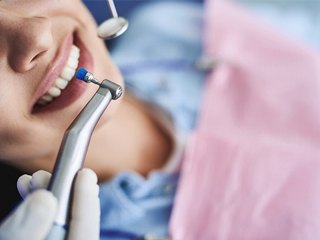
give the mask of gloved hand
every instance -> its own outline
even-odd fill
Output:
[[[51,176],[48,172],[43,171],[39,171],[30,176],[25,174],[19,178],[17,184],[20,195],[25,199],[17,208],[0,226],[0,240],[18,240],[23,239],[40,240],[44,240],[51,228],[57,208],[57,200],[49,191],[42,189],[47,187],[49,181]],[[98,195],[99,189],[97,182],[97,178],[94,172],[88,169],[83,169],[79,171],[75,182],[71,215],[71,220],[69,228],[68,240],[99,240],[100,218],[100,207]]]

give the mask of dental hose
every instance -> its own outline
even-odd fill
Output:
[[[80,68],[76,74],[76,78],[84,81],[88,83],[92,82],[100,86],[98,90],[65,132],[56,161],[48,188],[58,200],[58,209],[54,224],[45,240],[63,240],[67,239],[68,231],[68,224],[70,216],[71,203],[73,184],[76,174],[83,166],[91,136],[96,125],[101,116],[111,101],[119,98],[122,94],[122,90],[120,86],[108,80],[103,80],[101,83],[93,77],[92,73],[89,72],[83,68]]]

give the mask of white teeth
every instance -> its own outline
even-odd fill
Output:
[[[70,56],[68,60],[68,66],[72,67],[72,68],[76,69],[78,65],[78,58],[76,58],[72,56]]]
[[[49,90],[48,92],[44,94],[37,103],[39,105],[45,105],[50,102],[54,100],[54,98],[56,98],[61,95],[61,90],[65,89],[70,81],[74,76],[79,62],[80,50],[77,46],[73,45],[72,46],[70,50],[70,51],[68,60],[59,77],[55,80],[53,85]]]
[[[53,97],[49,95],[44,95],[41,99],[46,101],[49,102],[53,100]]]
[[[62,90],[65,89],[68,84],[68,81],[65,80],[61,78],[57,78],[55,82],[55,85]]]
[[[75,45],[72,45],[71,48],[71,52],[77,52],[79,54],[80,53],[80,49]]]
[[[64,67],[61,74],[60,73],[61,78],[65,79],[65,80],[69,81],[71,80],[75,73],[75,69],[68,66]]]
[[[74,45],[71,47],[70,54],[70,56],[76,58],[78,58],[80,54],[80,52],[79,48]]]
[[[48,92],[48,95],[49,93],[52,97],[56,97],[60,96],[61,92],[61,90],[59,88],[55,87],[51,87]]]

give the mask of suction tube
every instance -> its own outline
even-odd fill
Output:
[[[98,90],[65,132],[64,136],[53,171],[52,177],[50,182],[48,188],[58,200],[58,210],[54,224],[46,240],[63,240],[67,238],[69,217],[71,206],[70,200],[72,196],[73,185],[74,179],[77,173],[83,166],[89,143],[94,129],[98,121],[112,99],[116,99],[120,97],[122,93],[122,90],[120,86],[108,80],[104,80],[100,83],[95,79],[91,73],[82,68],[80,68],[75,76],[79,79],[88,82],[93,82],[92,79],[96,81],[94,83],[100,86]]]

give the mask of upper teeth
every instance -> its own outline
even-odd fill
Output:
[[[44,94],[37,103],[37,104],[42,105],[44,105],[50,102],[55,98],[56,98],[61,95],[61,90],[65,89],[67,86],[69,82],[73,77],[75,74],[76,70],[78,66],[80,51],[78,47],[74,45],[73,44],[70,50],[69,57],[65,67],[63,69],[59,76],[54,82],[53,86]]]

